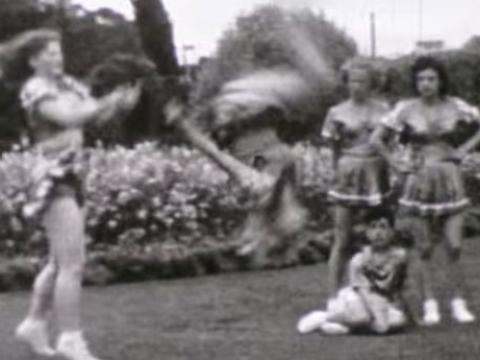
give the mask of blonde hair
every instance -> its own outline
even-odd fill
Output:
[[[375,88],[378,84],[379,80],[379,70],[372,60],[364,57],[355,57],[350,59],[343,64],[341,68],[341,78],[343,83],[347,84],[349,80],[350,74],[355,71],[364,71],[367,75],[369,79],[371,89]]]
[[[17,35],[0,45],[0,66],[3,77],[6,81],[19,82],[24,80],[33,74],[29,63],[30,59],[41,51],[49,43],[55,41],[61,42],[61,35],[57,30],[43,28],[41,29],[29,30]]]

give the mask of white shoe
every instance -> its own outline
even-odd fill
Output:
[[[312,311],[302,317],[299,321],[297,325],[297,329],[299,333],[304,334],[310,333],[317,330],[321,330],[322,326],[326,320],[327,314],[325,311]]]
[[[350,329],[346,326],[339,323],[338,323],[326,321],[322,324],[321,329],[321,330],[324,334],[331,335],[344,335],[349,333]]]
[[[50,346],[48,338],[48,334],[47,325],[46,321],[29,319],[27,318],[16,328],[15,333],[16,338],[28,344],[35,353],[42,356],[51,357],[55,355],[55,350]]]
[[[88,348],[87,344],[85,340],[80,332],[72,332],[70,333],[65,333],[61,334],[58,340],[57,345],[57,354],[62,356],[69,360],[100,360],[91,354]]]
[[[456,298],[451,301],[451,307],[452,317],[457,321],[460,323],[470,323],[474,321],[475,321],[475,317],[471,311],[468,308],[465,300],[461,298]]]
[[[439,324],[441,319],[441,315],[440,315],[438,302],[434,299],[429,299],[424,302],[423,307],[424,314],[423,319],[423,325],[427,326],[431,326]]]

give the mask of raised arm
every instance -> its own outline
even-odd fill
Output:
[[[70,93],[59,94],[55,97],[50,98],[46,98],[38,102],[35,111],[44,119],[66,128],[75,127],[80,127],[89,122],[94,121],[105,122],[117,115],[121,111],[131,109],[138,99],[139,93],[139,89],[132,87],[122,87],[103,97],[98,99],[88,96],[82,98]]]

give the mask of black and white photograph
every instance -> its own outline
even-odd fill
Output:
[[[480,2],[471,0],[0,0],[0,360],[475,360],[480,358]]]

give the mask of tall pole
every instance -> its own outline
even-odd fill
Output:
[[[418,27],[419,25],[418,32],[418,40],[421,41],[423,37],[423,0],[419,0],[419,20]]]
[[[370,25],[371,45],[371,58],[374,59],[376,58],[376,29],[375,18],[375,14],[376,13],[372,12],[370,14]]]
[[[57,25],[62,35],[64,35],[66,31],[66,29],[68,25],[68,7],[70,4],[70,0],[57,0],[56,5],[57,3]]]

